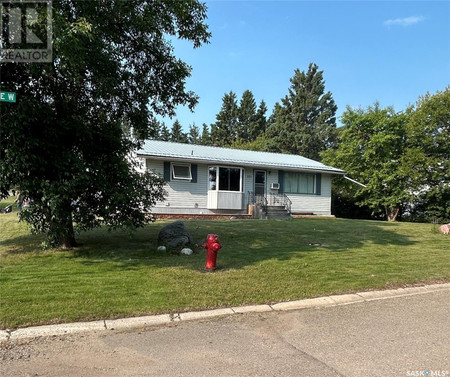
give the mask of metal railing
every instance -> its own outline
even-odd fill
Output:
[[[267,207],[270,206],[277,206],[275,205],[283,206],[289,214],[291,214],[292,202],[285,193],[279,194],[275,194],[271,193],[267,195],[256,195],[254,192],[250,191],[248,193],[248,204],[260,204],[263,210],[267,215]]]

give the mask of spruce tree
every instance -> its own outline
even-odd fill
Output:
[[[198,127],[194,124],[190,126],[188,136],[188,140],[189,144],[199,144],[200,138],[200,132]]]
[[[254,96],[250,90],[246,90],[243,94],[241,99],[239,108],[238,113],[238,119],[239,121],[237,129],[237,138],[243,142],[246,142],[252,140],[252,130],[256,130],[258,128],[257,124],[256,109],[256,102]]]
[[[211,137],[214,144],[218,144],[220,146],[229,146],[237,139],[238,117],[238,107],[235,93],[231,91],[224,95],[221,110],[216,116],[217,121],[211,126]]]
[[[163,123],[162,124],[159,134],[159,140],[166,141],[170,141],[171,139],[171,135],[170,131],[166,125],[167,124]]]
[[[199,142],[202,145],[211,145],[211,137],[208,125],[205,123],[203,123],[202,127],[202,131],[201,136]]]
[[[270,151],[296,154],[316,160],[320,160],[320,152],[334,146],[336,138],[336,120],[335,116],[337,108],[331,93],[325,91],[325,83],[323,77],[323,71],[319,71],[316,64],[310,63],[307,73],[296,68],[294,76],[290,79],[291,85],[289,92],[280,102],[275,105],[274,116],[274,122],[270,127],[267,134],[270,139],[268,147]]]
[[[262,100],[258,108],[256,115],[256,122],[254,122],[255,128],[252,128],[250,131],[251,136],[251,140],[255,140],[258,137],[264,135],[267,125],[267,121],[266,116],[267,108],[266,104],[264,100]]]
[[[172,127],[170,140],[173,142],[183,143],[187,143],[188,142],[188,138],[186,134],[182,131],[182,127],[179,121],[177,120],[176,120],[173,125]]]

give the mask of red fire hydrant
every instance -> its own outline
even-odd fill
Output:
[[[217,234],[208,234],[206,242],[201,246],[206,249],[207,249],[206,258],[206,262],[205,269],[211,271],[215,270],[216,268],[216,262],[218,251],[222,246],[219,242],[219,238]]]

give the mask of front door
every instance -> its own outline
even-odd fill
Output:
[[[266,193],[266,171],[260,170],[255,170],[254,173],[254,189],[255,197],[264,197]]]

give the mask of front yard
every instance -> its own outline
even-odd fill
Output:
[[[246,304],[267,303],[362,290],[450,280],[450,237],[438,233],[432,224],[392,223],[335,219],[299,219],[288,221],[240,220],[232,221],[185,221],[186,225],[198,245],[211,233],[218,233],[223,247],[218,254],[218,270],[214,273],[204,273],[205,251],[198,246],[191,257],[156,252],[158,230],[168,222],[156,222],[130,235],[124,231],[110,233],[103,229],[81,234],[76,238],[83,246],[70,251],[40,249],[43,238],[28,234],[25,224],[17,223],[17,213],[0,214],[0,328],[10,328],[41,324],[204,309]]]

